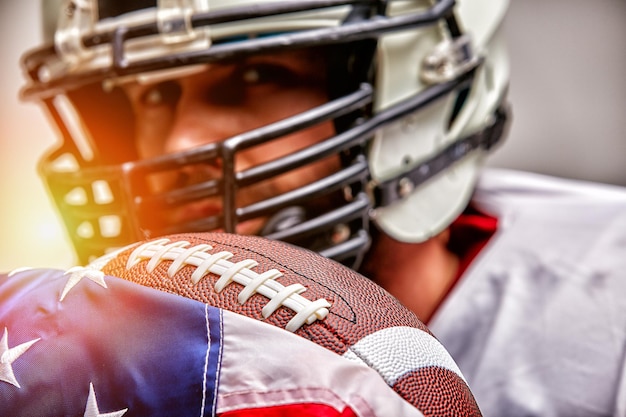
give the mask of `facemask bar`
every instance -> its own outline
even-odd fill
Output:
[[[55,67],[55,50],[49,47],[34,51],[24,58],[24,67],[35,83],[22,91],[22,96],[27,99],[42,98],[52,93],[58,88],[69,89],[82,85],[122,76],[189,65],[207,63],[282,50],[337,44],[375,38],[388,33],[436,24],[451,15],[455,0],[440,0],[427,10],[398,16],[388,17],[381,15],[374,19],[355,20],[336,27],[308,30],[249,39],[244,42],[213,43],[209,49],[176,53],[163,57],[150,58],[131,62],[126,53],[125,46],[128,41],[138,38],[159,35],[157,22],[131,27],[119,26],[112,32],[87,35],[83,38],[83,44],[89,48],[111,43],[112,60],[109,67],[64,74],[57,78],[52,74]],[[373,8],[379,8],[387,2],[369,1],[309,1],[280,2],[260,5],[252,11],[248,8],[237,8],[200,13],[191,17],[191,25],[196,28],[214,24],[237,21],[259,17],[347,5],[369,5]],[[448,19],[452,27],[456,26],[453,19]]]

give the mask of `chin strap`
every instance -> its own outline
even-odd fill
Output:
[[[475,150],[480,149],[488,151],[503,138],[508,125],[509,111],[504,105],[495,112],[492,122],[484,129],[476,133],[456,141],[435,156],[417,165],[410,170],[396,177],[374,185],[373,191],[376,202],[375,206],[387,206],[409,195],[413,189],[443,171]]]

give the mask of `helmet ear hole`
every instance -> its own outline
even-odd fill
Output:
[[[79,115],[90,139],[95,161],[106,164],[120,163],[136,159],[137,155],[134,140],[134,114],[128,98],[121,88],[117,87],[105,92],[99,84],[90,84],[66,93],[69,99]]]
[[[454,123],[454,122],[461,111],[468,97],[471,89],[467,87],[460,90],[456,98],[448,123],[448,130]]]

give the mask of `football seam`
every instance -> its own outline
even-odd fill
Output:
[[[309,277],[305,276],[279,261],[272,258],[263,253],[258,252],[252,249],[234,244],[231,244],[213,240],[206,240],[209,242],[231,248],[234,248],[252,253],[274,263],[296,275],[306,280],[313,281],[318,285],[324,288],[335,295],[337,298],[341,300],[345,307],[350,310],[352,319],[346,316],[338,314],[332,310],[328,313],[356,325],[356,314],[351,305],[347,302],[345,298],[326,285]]]
[[[328,315],[331,304],[323,298],[312,301],[300,295],[306,288],[301,284],[297,283],[286,286],[275,280],[284,274],[276,269],[272,269],[259,273],[252,270],[259,263],[251,259],[245,259],[234,263],[227,260],[234,255],[226,250],[214,253],[207,252],[214,249],[210,244],[193,244],[184,240],[172,242],[168,239],[159,239],[137,246],[128,257],[126,268],[129,270],[140,262],[147,260],[146,271],[150,274],[161,262],[171,261],[167,271],[168,278],[172,278],[181,268],[188,265],[195,268],[191,280],[194,286],[207,275],[211,273],[218,275],[219,279],[214,283],[214,289],[218,294],[234,281],[244,287],[238,294],[238,301],[242,306],[253,295],[257,293],[264,296],[269,300],[262,310],[262,314],[265,319],[273,314],[277,309],[283,306],[295,312],[295,316],[287,323],[285,329],[292,332],[296,331],[305,324],[311,324],[318,320],[323,320]]]
[[[305,276],[279,261],[272,258],[263,253],[258,252],[252,249],[234,244],[207,239],[206,241],[217,245],[218,244],[233,249],[249,252],[254,254],[278,265],[282,268],[289,271],[297,276],[307,280],[313,281],[318,285],[326,289],[338,298],[342,300],[343,304],[347,307],[352,314],[353,319],[344,316],[336,313],[331,309],[329,313],[336,317],[356,325],[356,314],[350,304],[346,301],[344,297],[337,293],[331,288],[324,284]],[[345,338],[337,329],[322,321],[321,323],[329,333],[334,335],[336,339],[342,343],[348,350],[351,345],[350,341]],[[301,329],[308,334],[310,340],[314,340],[312,332],[307,329]]]

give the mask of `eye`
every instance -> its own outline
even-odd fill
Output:
[[[255,64],[250,64],[243,67],[239,70],[239,76],[242,82],[248,86],[256,86],[272,84],[277,85],[283,85],[287,86],[292,85],[297,81],[298,77],[290,68],[282,65],[270,63],[259,63]]]
[[[147,107],[154,107],[164,105],[174,106],[178,101],[181,94],[181,86],[176,82],[172,81],[168,81],[153,85],[141,94],[140,99],[141,104]]]
[[[288,89],[297,83],[298,75],[287,66],[270,62],[248,62],[234,67],[228,76],[218,82],[211,84],[206,93],[206,99],[212,103],[224,106],[238,106],[243,105],[247,102],[249,104],[274,92]]]

